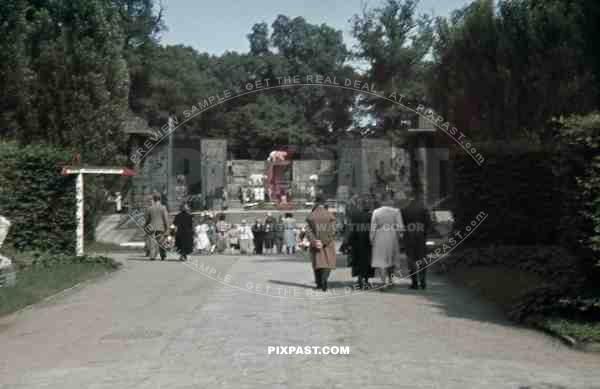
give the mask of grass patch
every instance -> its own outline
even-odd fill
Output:
[[[547,285],[546,281],[535,274],[500,265],[493,265],[481,266],[461,267],[452,270],[448,275],[451,282],[469,288],[482,298],[495,304],[506,310],[510,309],[512,305],[518,301],[520,297],[532,290]]]
[[[103,254],[101,253],[130,252],[142,252],[144,248],[140,247],[133,247],[121,246],[117,244],[108,243],[91,241],[85,243],[85,251],[91,253],[98,253]]]
[[[538,275],[531,272],[516,269],[501,265],[479,265],[470,267],[464,266],[453,269],[448,273],[449,280],[453,283],[473,290],[479,297],[496,305],[508,313],[525,295],[539,288],[553,285]],[[600,342],[600,322],[587,313],[564,309],[555,309],[541,315],[528,316],[525,322],[547,330],[555,334],[570,337],[581,343],[592,342]]]
[[[110,259],[102,257],[85,257],[81,258],[61,256],[54,257],[48,255],[30,262],[35,264],[23,267],[17,272],[17,281],[15,286],[0,288],[0,316],[9,314],[86,280],[92,279],[117,269],[119,265]]]
[[[542,320],[538,323],[545,328],[557,334],[570,337],[580,342],[600,342],[600,322],[593,322],[580,318],[567,318],[555,316],[552,316],[541,319]]]

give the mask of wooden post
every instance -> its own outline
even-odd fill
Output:
[[[76,256],[84,256],[84,187],[83,172],[78,172],[76,179],[76,198],[77,206],[76,217],[77,221],[76,240]]]
[[[134,170],[126,168],[100,167],[75,167],[63,166],[61,175],[76,175],[76,219],[77,223],[76,232],[76,256],[84,256],[84,181],[83,174],[107,174],[127,176],[132,176],[136,174]]]

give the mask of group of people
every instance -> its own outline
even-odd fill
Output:
[[[269,211],[264,219],[257,218],[252,225],[245,220],[238,224],[227,222],[225,214],[208,211],[202,212],[199,216],[199,220],[194,220],[188,205],[184,203],[170,225],[167,209],[161,201],[160,193],[154,193],[152,199],[152,205],[145,211],[145,231],[151,231],[146,242],[148,255],[152,261],[160,254],[161,261],[165,259],[167,251],[172,249],[180,255],[180,260],[185,261],[191,253],[206,254],[220,253],[261,254],[286,254],[293,255],[299,247],[303,245],[303,228],[299,228],[291,212],[276,218]]]
[[[268,186],[266,191],[263,184],[259,185],[260,186],[239,187],[237,197],[241,204],[253,203],[254,202],[273,201],[278,203],[282,202],[284,203],[288,201],[288,194],[283,184],[277,184],[270,186]]]
[[[264,219],[257,218],[252,225],[243,219],[240,224],[227,223],[225,214],[218,214],[216,221],[211,212],[202,213],[200,222],[194,229],[194,251],[202,254],[221,253],[227,252],[231,253],[238,252],[242,254],[294,254],[299,244],[299,238],[301,230],[298,229],[292,214],[287,213],[284,217],[274,218],[269,211]]]
[[[406,264],[412,281],[410,288],[415,289],[426,289],[426,269],[422,261],[426,254],[426,238],[432,227],[430,214],[424,205],[419,194],[406,198],[403,205],[393,200],[391,193],[387,193],[377,202],[372,195],[366,196],[355,196],[350,203],[349,212],[349,223],[347,223],[342,250],[348,253],[352,263],[352,275],[358,278],[359,285],[363,289],[368,283],[369,278],[380,277],[384,285],[382,291],[392,286],[394,282],[394,277],[398,278],[402,275],[402,271]]]
[[[310,252],[316,287],[326,292],[331,271],[336,268],[337,257],[335,241],[338,230],[335,215],[330,211],[320,195],[316,197],[315,205],[304,226],[299,228],[291,213],[275,218],[269,211],[264,219],[257,219],[250,226],[245,219],[239,224],[228,224],[224,213],[215,215],[211,212],[202,212],[199,223],[194,226],[194,219],[187,204],[183,205],[170,226],[167,208],[162,204],[160,194],[154,193],[152,206],[147,209],[145,215],[146,226],[152,226],[153,234],[150,238],[148,255],[155,260],[157,252],[164,261],[168,245],[162,244],[166,235],[171,235],[173,244],[183,261],[187,260],[189,254],[196,252],[202,254],[233,252],[237,251],[241,254],[295,254],[298,247]],[[368,285],[369,279],[379,275],[384,285],[381,290],[391,287],[400,270],[407,263],[413,289],[426,289],[426,269],[419,266],[426,253],[426,236],[431,227],[431,219],[419,196],[408,198],[405,204],[397,204],[389,193],[377,201],[371,196],[353,196],[347,207],[348,222],[344,226],[344,240],[340,249],[350,255],[353,277],[357,277],[361,289]]]
[[[369,285],[369,279],[379,275],[383,284],[379,290],[383,291],[393,286],[395,279],[400,277],[402,268],[407,264],[412,283],[411,289],[426,289],[426,268],[420,266],[426,253],[426,236],[431,227],[430,215],[418,195],[407,199],[406,204],[400,204],[394,200],[390,193],[386,193],[377,202],[372,195],[354,197],[348,206],[349,220],[344,226],[344,240],[340,249],[350,255],[352,270],[352,276],[357,277],[361,290]],[[327,292],[329,275],[336,267],[336,250],[335,246],[336,226],[336,217],[324,206],[323,199],[318,196],[315,207],[307,220],[306,234],[310,243],[311,260],[314,273],[316,288]]]

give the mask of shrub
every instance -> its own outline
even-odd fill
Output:
[[[562,127],[560,131],[560,139],[563,145],[564,155],[563,160],[570,161],[571,175],[576,183],[578,191],[577,201],[580,206],[577,211],[579,217],[582,221],[578,238],[598,255],[600,255],[600,113],[596,112],[585,116],[573,116],[558,122]]]
[[[44,267],[48,268],[59,265],[74,264],[98,264],[111,269],[117,269],[122,265],[110,257],[100,256],[91,256],[89,255],[77,256],[70,254],[51,254],[46,252],[44,253],[34,253],[30,266],[33,267]]]
[[[75,243],[76,219],[75,179],[71,176],[62,176],[60,165],[68,162],[72,155],[67,151],[43,144],[23,146],[12,143],[0,143],[0,210],[0,214],[11,220],[12,225],[5,245],[11,245],[20,250],[42,250],[54,252],[73,252]]]
[[[558,222],[563,208],[564,197],[558,186],[553,167],[553,160],[558,157],[558,152],[552,149],[528,145],[519,145],[515,144],[503,145],[494,144],[490,146],[481,145],[476,148],[485,158],[485,162],[479,167],[468,154],[457,154],[454,161],[454,192],[450,207],[454,216],[456,230],[461,231],[482,211],[490,215],[468,239],[464,244],[468,246],[487,246],[497,244],[513,245],[554,244],[559,236]]]

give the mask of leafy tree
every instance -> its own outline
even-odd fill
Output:
[[[246,36],[250,42],[250,53],[253,55],[263,55],[269,53],[269,37],[268,26],[265,22],[255,24],[252,28],[252,32]]]
[[[482,139],[507,139],[517,137],[525,137],[539,141],[551,139],[554,129],[547,124],[553,117],[591,111],[597,102],[598,93],[591,87],[597,78],[589,50],[593,45],[590,40],[591,22],[585,23],[588,7],[581,2],[556,0],[543,1],[531,0],[500,1],[496,9],[490,0],[478,0],[454,14],[452,18],[437,18],[435,29],[433,77],[429,88],[436,105],[449,120],[458,127],[470,132],[471,136]]]
[[[277,85],[276,77],[315,74],[331,76],[354,78],[354,70],[345,64],[347,50],[344,46],[341,33],[325,25],[311,25],[301,18],[291,19],[281,15],[274,21],[271,35],[268,27],[264,22],[254,25],[248,37],[251,43],[251,53],[227,52],[220,56],[210,56],[185,46],[156,47],[145,68],[147,78],[136,97],[129,100],[135,111],[143,113],[150,121],[151,125],[162,126],[171,110],[179,115],[207,97],[225,91],[245,90],[246,83],[258,80],[271,79],[271,86]],[[308,143],[331,142],[332,135],[344,133],[353,121],[350,109],[354,103],[354,92],[342,89],[313,86],[305,86],[262,91],[238,97],[226,103],[217,105],[190,119],[178,129],[178,135],[195,136],[227,137],[232,148],[244,150],[249,147],[267,148],[276,143]]]
[[[155,0],[113,0],[112,4],[116,7],[124,37],[123,42],[123,52],[128,65],[130,81],[129,100],[129,106],[135,112],[142,112],[144,108],[144,98],[146,91],[150,86],[152,74],[150,67],[152,63],[152,59],[157,53],[159,47],[160,33],[166,29],[163,19],[164,10],[161,4],[155,13]]]
[[[22,92],[16,94],[16,137],[23,143],[44,140],[78,151],[85,162],[94,163],[110,160],[119,153],[122,138],[120,134],[121,118],[127,106],[128,81],[126,64],[122,52],[122,34],[114,7],[106,0],[77,0],[68,2],[40,1],[18,2],[6,16],[19,26],[15,31],[18,56],[14,59],[23,67],[15,72],[18,76],[13,81],[13,88],[21,88]],[[3,38],[2,45],[10,45],[10,39]]]
[[[427,103],[426,87],[427,71],[426,57],[430,50],[433,40],[433,21],[429,15],[417,16],[418,0],[388,0],[383,7],[363,10],[362,15],[355,15],[352,20],[353,34],[358,41],[358,50],[355,57],[367,60],[370,66],[364,77],[365,81],[375,85],[376,90],[381,91],[387,96],[394,92],[405,96],[405,101]],[[377,127],[381,131],[401,128],[402,110],[398,105],[386,100],[371,96],[363,98],[363,106],[368,107],[365,111],[377,120]]]
[[[19,122],[26,123],[26,118],[32,114],[31,97],[31,88],[34,88],[33,75],[29,67],[30,61],[27,51],[30,26],[27,20],[27,14],[28,2],[24,0],[16,0],[16,1],[0,3],[0,134],[15,137]]]

